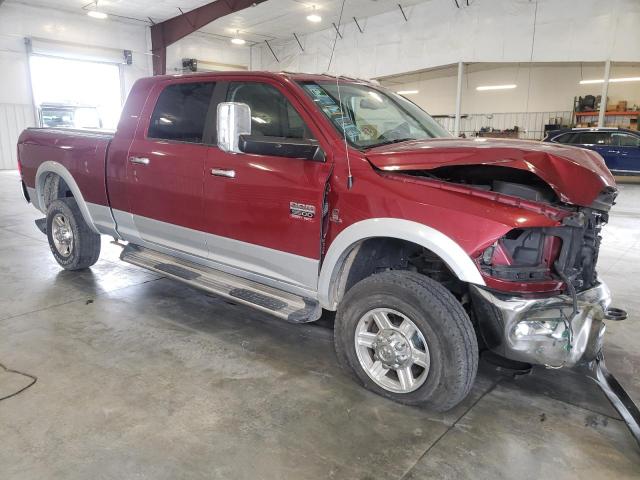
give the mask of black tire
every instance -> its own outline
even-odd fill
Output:
[[[453,294],[436,281],[417,273],[404,271],[390,271],[370,276],[353,286],[341,301],[335,320],[334,339],[337,356],[342,366],[350,368],[366,388],[403,404],[424,406],[437,411],[445,411],[451,409],[465,398],[471,390],[478,369],[478,347],[474,329],[466,312]],[[426,341],[431,362],[423,384],[415,390],[407,393],[397,393],[386,389],[374,382],[361,365],[356,351],[355,340],[357,324],[365,314],[376,308],[387,308],[395,310],[411,319]]]
[[[96,263],[99,257],[101,248],[101,240],[100,235],[91,230],[85,221],[74,198],[69,197],[60,199],[53,200],[50,204],[47,211],[47,236],[50,248],[56,261],[66,270],[78,270],[87,268]],[[54,233],[53,222],[55,217],[60,215],[66,219],[72,234],[73,243],[67,255],[62,252],[56,246],[53,237]]]

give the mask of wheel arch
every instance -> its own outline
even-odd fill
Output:
[[[100,233],[95,226],[93,219],[79,187],[72,175],[62,164],[52,161],[45,161],[38,167],[35,178],[35,187],[36,193],[35,198],[31,199],[35,207],[46,215],[46,208],[44,198],[45,183],[48,176],[52,174],[59,176],[65,182],[77,204],[84,219],[90,229],[96,233]]]
[[[322,264],[318,284],[318,298],[323,308],[330,310],[336,310],[339,302],[344,293],[345,276],[348,272],[358,251],[366,240],[377,239],[401,240],[426,249],[439,257],[443,262],[460,281],[483,286],[485,283],[477,267],[469,256],[458,243],[443,233],[431,227],[409,220],[390,218],[375,218],[361,221],[349,226],[338,235],[331,244]]]

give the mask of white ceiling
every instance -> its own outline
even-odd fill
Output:
[[[251,42],[260,42],[264,40],[291,37],[292,33],[303,34],[331,28],[332,22],[338,23],[342,0],[268,0],[263,3],[221,18],[204,27],[201,32],[214,35],[234,36],[238,30],[241,36]],[[180,14],[179,8],[185,12],[205,4],[212,0],[99,0],[99,10],[112,15],[113,19],[136,22],[151,19],[156,23]],[[395,9],[398,15],[402,15],[397,3],[402,5],[406,14],[410,16],[413,5],[431,0],[346,0],[343,15],[343,22],[352,22],[354,16],[359,20]],[[81,13],[83,8],[91,8],[91,0],[18,0],[22,3]],[[322,15],[322,23],[311,23],[305,19],[312,12],[314,5],[318,15]],[[129,17],[129,20],[114,16]]]

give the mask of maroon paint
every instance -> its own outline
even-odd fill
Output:
[[[595,152],[580,148],[555,144],[551,148],[547,143],[518,140],[476,139],[454,139],[450,138],[407,142],[402,144],[379,147],[369,151],[366,156],[376,167],[391,171],[435,169],[442,166],[463,165],[491,165],[515,168],[532,172],[549,184],[562,201],[588,207],[605,187],[615,187],[615,181],[601,157]]]
[[[329,182],[329,208],[339,210],[326,232],[326,249],[343,229],[361,220],[385,217],[405,219],[429,226],[451,237],[475,260],[486,248],[513,228],[558,226],[567,212],[558,208],[509,196],[440,181],[400,175],[403,170],[430,169],[448,165],[492,164],[531,171],[547,182],[565,202],[589,206],[602,190],[615,185],[610,173],[596,153],[569,147],[520,141],[440,139],[407,143],[373,149],[365,153],[348,148],[354,182],[352,190],[347,188],[347,160],[343,139],[293,80],[327,80],[325,76],[279,74],[254,72],[155,77],[138,81],[129,95],[115,136],[110,144],[105,174],[105,154],[109,141],[106,137],[51,129],[24,131],[19,140],[19,156],[25,183],[33,188],[36,169],[43,161],[52,160],[63,164],[74,176],[86,200],[163,221],[316,259],[320,258],[321,211],[325,182]],[[285,93],[314,134],[328,157],[325,163],[275,157],[223,153],[216,147],[148,139],[144,136],[155,101],[162,87],[170,82],[248,80],[269,82]],[[487,284],[497,290],[516,292],[547,292],[562,289],[562,282],[507,282],[485,277]],[[318,213],[310,220],[292,218],[289,213],[289,202],[313,205]],[[236,170],[236,178],[213,177],[209,172],[213,167]],[[147,156],[151,162],[148,166],[133,166],[126,160],[130,156]]]

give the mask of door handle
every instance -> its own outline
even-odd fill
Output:
[[[211,175],[229,178],[235,178],[236,173],[235,170],[226,169],[212,168],[211,171]]]
[[[140,157],[133,156],[129,157],[129,161],[134,164],[147,165],[151,162],[150,161],[149,158],[144,157]]]

